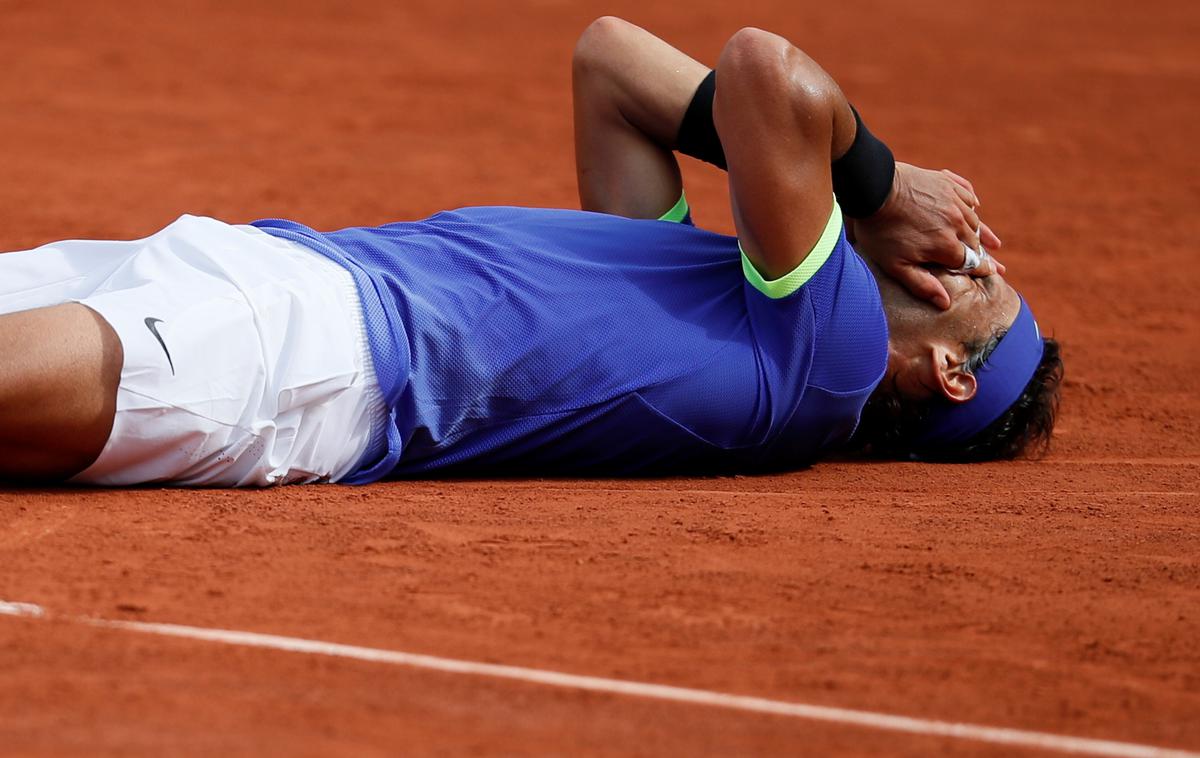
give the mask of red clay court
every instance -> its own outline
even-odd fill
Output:
[[[982,215],[1006,242],[1001,258],[1066,352],[1068,377],[1053,452],[1042,461],[964,466],[832,462],[784,476],[650,480],[432,481],[240,491],[9,489],[0,492],[0,747],[4,755],[432,755],[1039,754],[1160,755],[1153,748],[1200,751],[1200,282],[1195,261],[1200,229],[1200,154],[1192,125],[1200,118],[1200,6],[1189,2],[907,2],[695,4],[284,2],[80,3],[0,0],[1,250],[23,249],[57,239],[145,237],[186,211],[236,222],[281,215],[324,229],[413,218],[464,204],[575,206],[568,63],[575,36],[598,14],[624,15],[709,63],[738,26],[757,25],[785,34],[823,63],[901,159],[968,175],[983,198]],[[722,174],[690,161],[687,187],[700,224],[729,232]],[[204,639],[180,626],[279,636]]]

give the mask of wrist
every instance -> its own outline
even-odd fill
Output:
[[[882,204],[876,211],[868,216],[859,219],[859,221],[884,222],[891,220],[899,214],[899,210],[903,204],[903,196],[906,191],[906,175],[903,169],[904,164],[897,161],[891,186]]]

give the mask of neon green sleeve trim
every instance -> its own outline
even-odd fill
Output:
[[[773,280],[765,280],[747,257],[739,242],[743,272],[748,282],[763,294],[772,299],[780,299],[792,294],[808,281],[821,267],[830,256],[839,238],[842,227],[842,217],[839,205],[835,200],[828,220],[820,238],[805,258],[795,269],[781,277]]]
[[[689,211],[689,207],[686,198],[686,193],[682,193],[680,198],[675,205],[657,220],[678,223],[683,221]]]

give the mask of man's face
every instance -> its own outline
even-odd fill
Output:
[[[888,378],[902,396],[920,400],[938,394],[947,394],[947,380],[969,357],[969,348],[985,344],[998,330],[1008,328],[1015,319],[1020,306],[1019,296],[1000,274],[984,277],[973,277],[940,270],[934,272],[951,297],[951,308],[943,311],[910,295],[907,290],[872,266],[880,291],[889,325],[889,361]],[[969,395],[975,390],[972,382]]]
[[[988,339],[997,329],[1008,328],[1015,319],[1020,307],[1020,300],[1017,291],[999,274],[983,277],[974,277],[942,271],[935,274],[945,287],[951,298],[951,308],[938,314],[944,318],[944,323],[963,330],[964,341],[982,341]]]

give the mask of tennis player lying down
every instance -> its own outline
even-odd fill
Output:
[[[1031,312],[986,252],[1000,242],[979,220],[971,184],[951,174],[897,164],[819,65],[779,36],[748,28],[729,39],[714,72],[627,22],[605,17],[593,23],[579,40],[574,61],[576,147],[582,211],[500,207],[459,209],[419,221],[322,233],[283,219],[238,226],[187,215],[147,239],[129,242],[69,241],[0,257],[0,476],[99,484],[261,485],[326,481],[358,483],[425,473],[623,474],[797,469],[834,450],[857,449],[880,455],[957,460],[1008,458],[1045,444],[1053,424],[1061,366],[1056,343],[1040,336]],[[692,227],[675,158],[676,150],[727,168],[737,238]]]

